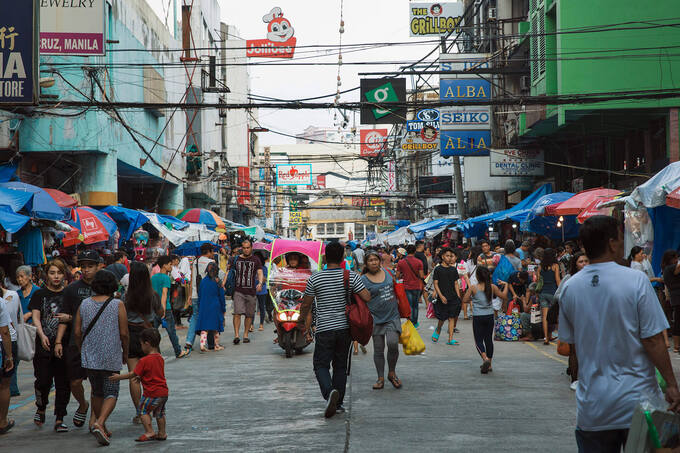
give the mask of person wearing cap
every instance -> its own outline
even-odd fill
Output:
[[[83,381],[88,375],[82,367],[80,350],[76,344],[75,337],[72,332],[73,321],[82,301],[92,296],[91,284],[96,273],[99,269],[101,260],[98,252],[91,250],[86,250],[77,255],[77,261],[80,268],[81,278],[74,281],[64,289],[63,294],[64,299],[62,312],[68,315],[67,322],[59,324],[55,345],[55,355],[60,358],[64,357],[67,367],[67,371],[71,393],[79,405],[73,417],[73,425],[81,428],[85,422],[89,408],[89,404],[85,396]]]

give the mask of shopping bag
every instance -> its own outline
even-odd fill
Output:
[[[25,323],[23,319],[23,313],[21,305],[19,308],[18,324],[15,329],[17,334],[17,356],[18,360],[29,361],[33,359],[35,352],[36,327]]]
[[[424,342],[410,320],[407,320],[402,326],[402,334],[400,337],[400,342],[402,343],[405,355],[416,355],[425,351],[425,344]]]
[[[510,316],[511,315],[519,316],[520,311],[521,311],[520,307],[520,303],[515,299],[512,299],[508,306],[507,310],[506,315]]]
[[[530,319],[531,324],[537,324],[542,322],[542,318],[540,306],[537,304],[533,304],[531,307],[530,316],[531,314],[531,321]]]
[[[680,432],[680,415],[662,410],[650,408],[648,404],[640,405],[634,411],[624,452],[627,453],[655,453],[663,451],[669,451],[680,446],[680,440],[677,433]]]
[[[405,290],[403,282],[395,280],[394,278],[393,282],[394,292],[397,299],[400,318],[407,318],[407,319],[411,317],[411,309]]]
[[[436,316],[434,309],[434,304],[432,301],[428,303],[428,305],[426,313],[426,317],[429,319],[434,319]]]
[[[495,325],[495,336],[496,340],[505,341],[518,341],[522,333],[520,318],[517,316],[499,313]]]

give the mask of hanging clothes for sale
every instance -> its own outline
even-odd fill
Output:
[[[35,266],[41,265],[46,263],[46,259],[43,244],[43,238],[41,230],[37,228],[31,228],[17,236],[18,244],[18,249],[22,252],[24,259],[24,264]]]

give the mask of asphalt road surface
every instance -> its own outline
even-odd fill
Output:
[[[267,324],[265,331],[252,334],[250,344],[233,345],[230,319],[224,336],[225,351],[204,353],[194,352],[188,359],[167,359],[166,373],[170,394],[167,410],[168,441],[138,444],[133,440],[143,432],[141,426],[130,423],[134,412],[125,381],[121,383],[121,392],[117,407],[107,424],[113,435],[107,451],[198,451],[202,452],[247,451],[373,452],[490,451],[549,451],[553,453],[574,451],[575,403],[566,372],[566,358],[557,355],[555,345],[545,346],[541,343],[497,342],[492,374],[480,375],[480,360],[473,343],[471,321],[461,321],[458,346],[445,346],[446,333],[436,345],[430,339],[435,321],[422,319],[419,330],[428,348],[420,356],[406,356],[401,352],[396,372],[403,381],[403,388],[397,391],[387,381],[384,390],[371,390],[376,378],[370,342],[367,353],[353,357],[352,374],[348,382],[347,412],[327,420],[322,417],[324,406],[312,368],[312,345],[301,355],[287,360],[282,350],[272,342],[274,329]],[[33,369],[30,363],[22,362],[19,369],[20,396],[12,398],[10,415],[18,424],[8,435],[0,437],[0,450],[15,452],[56,451],[81,452],[101,448],[85,428],[73,428],[72,419],[76,406],[72,398],[66,420],[72,432],[57,435],[53,430],[53,394],[50,399],[46,426],[39,428],[34,425]],[[171,357],[171,347],[163,330],[163,353]],[[187,332],[183,330],[179,332],[181,342]]]

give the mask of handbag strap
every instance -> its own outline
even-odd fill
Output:
[[[94,326],[103,312],[109,304],[113,299],[113,297],[109,297],[104,303],[90,323],[87,328],[83,334],[82,341],[83,342]]]
[[[343,269],[343,283],[345,294],[345,299],[346,305],[350,305],[349,288],[349,272],[347,269]]]
[[[420,280],[424,285],[425,283],[424,279],[420,278],[420,277],[413,268],[408,259],[408,256],[405,258],[404,259],[412,272],[416,278]]]

